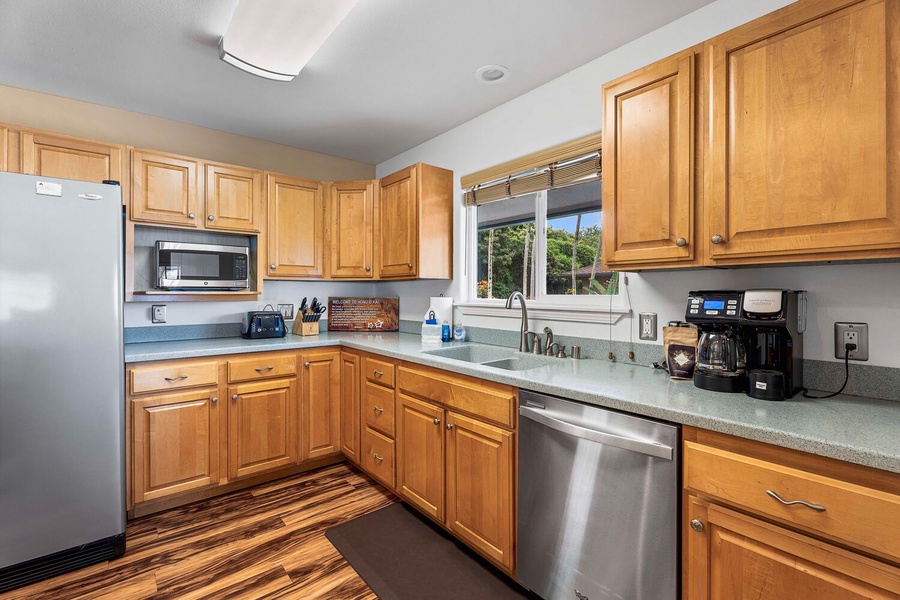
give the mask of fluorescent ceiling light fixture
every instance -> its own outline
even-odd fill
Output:
[[[219,55],[222,60],[240,69],[258,76],[279,81],[291,81],[302,69],[354,7],[358,0],[239,0],[227,29],[219,44]]]

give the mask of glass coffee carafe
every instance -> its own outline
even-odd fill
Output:
[[[707,374],[725,377],[741,376],[745,374],[747,366],[747,356],[746,345],[738,328],[724,327],[704,331],[701,335],[698,345],[698,356],[696,368],[700,371]]]

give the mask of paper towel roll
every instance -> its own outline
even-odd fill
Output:
[[[430,297],[430,307],[434,310],[436,319],[440,325],[446,320],[450,326],[451,335],[454,327],[453,318],[453,298],[444,296],[439,297]]]

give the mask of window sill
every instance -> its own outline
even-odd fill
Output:
[[[625,315],[630,313],[629,309],[614,306],[610,309],[598,306],[589,306],[542,304],[529,301],[527,307],[529,317],[540,320],[606,324],[615,324]],[[476,302],[461,302],[454,305],[465,316],[483,316],[516,319],[520,319],[521,315],[518,303],[514,305],[513,309],[506,309],[503,304],[499,304]]]

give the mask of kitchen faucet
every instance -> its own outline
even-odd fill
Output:
[[[521,291],[514,291],[509,296],[506,303],[506,308],[510,310],[513,306],[513,301],[518,298],[521,306],[520,349],[519,347],[520,352],[528,352],[528,319],[525,298]]]

